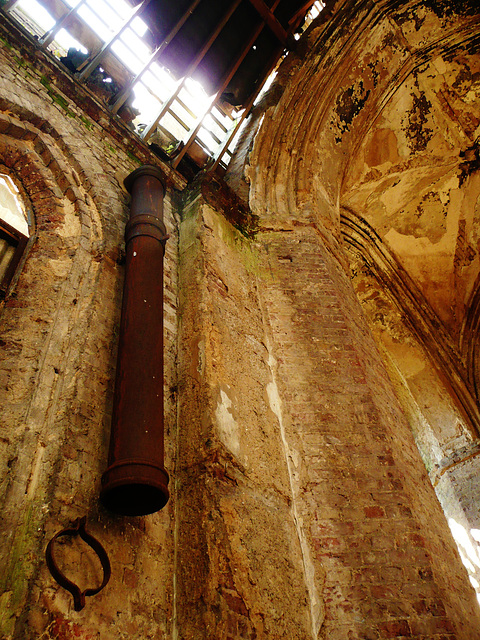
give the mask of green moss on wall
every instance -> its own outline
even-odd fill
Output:
[[[0,598],[0,637],[5,638],[12,635],[16,621],[15,612],[19,611],[26,596],[33,565],[31,548],[36,525],[33,521],[34,505],[31,505],[25,515],[23,522],[16,532],[14,542],[9,555],[9,563],[3,570],[0,580],[0,590],[3,594]]]

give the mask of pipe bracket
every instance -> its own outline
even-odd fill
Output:
[[[79,611],[83,609],[85,605],[85,597],[95,595],[101,591],[107,584],[111,575],[111,568],[109,559],[107,553],[101,543],[89,533],[85,530],[86,520],[86,515],[81,518],[78,518],[73,522],[71,527],[65,529],[57,533],[49,542],[46,549],[46,562],[51,574],[58,584],[71,593],[73,597],[75,611]],[[101,585],[97,588],[88,588],[83,591],[63,574],[56,561],[53,550],[54,544],[58,538],[65,536],[78,536],[88,545],[92,548],[99,558],[103,571],[103,579]]]

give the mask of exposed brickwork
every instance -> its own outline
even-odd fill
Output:
[[[311,228],[301,231],[264,235],[268,256],[267,271],[272,275],[261,288],[272,331],[273,353],[277,361],[277,383],[281,392],[283,420],[292,468],[298,512],[316,565],[327,571],[324,584],[320,588],[325,604],[325,618],[319,637],[343,639],[358,638],[475,638],[476,623],[463,622],[476,615],[475,604],[457,560],[452,540],[438,549],[438,533],[448,540],[448,528],[433,491],[428,484],[409,429],[392,390],[384,368],[374,346],[345,273],[326,250]],[[459,601],[448,592],[454,580],[459,589],[466,591]],[[450,615],[459,624],[457,637]],[[415,491],[423,495],[420,504],[416,499]],[[459,608],[466,607],[466,614],[458,616]]]
[[[165,329],[166,465],[172,476],[171,500],[163,512],[141,519],[115,518],[98,506],[99,485],[107,453],[122,280],[123,232],[129,209],[122,178],[141,163],[157,159],[88,92],[14,30],[0,44],[0,163],[20,187],[35,224],[34,240],[17,283],[0,309],[0,490],[3,520],[0,553],[0,638],[7,640],[135,639],[222,640],[477,640],[480,626],[477,605],[401,410],[351,286],[339,232],[339,206],[347,165],[361,151],[354,176],[367,201],[375,186],[363,190],[363,162],[396,163],[402,148],[395,135],[379,134],[365,153],[362,138],[385,104],[418,64],[413,48],[423,57],[435,33],[449,46],[457,46],[456,14],[426,11],[423,29],[409,7],[396,23],[384,9],[394,5],[340,0],[332,10],[333,27],[313,27],[292,68],[284,67],[285,93],[271,101],[251,156],[247,136],[242,140],[237,171],[248,156],[255,219],[213,181],[203,193],[200,182],[175,204],[184,211],[180,229],[171,192],[167,195],[165,213],[168,233],[165,270]],[[42,557],[47,541],[76,517],[87,514],[90,529],[104,543],[112,562],[112,582],[80,612],[73,611],[71,596],[54,582]],[[411,76],[406,127],[415,163],[434,138],[417,126],[422,117],[431,129],[428,105]],[[98,585],[101,570],[85,549],[65,545],[59,552],[72,576]],[[474,484],[471,468],[458,461],[440,480]],[[467,40],[478,30],[474,16],[460,21]],[[444,92],[457,111],[462,98],[458,88]],[[183,188],[186,180],[165,167],[171,185]],[[461,175],[466,185],[476,181],[474,162]],[[474,136],[475,114],[457,120]],[[464,483],[453,496],[460,504],[470,499]],[[477,259],[470,250],[461,267],[473,271]],[[368,179],[374,184],[379,170],[375,164]],[[227,211],[237,230],[221,217]],[[425,75],[433,71],[425,57]]]
[[[169,632],[172,595],[172,534],[170,506],[161,514],[138,521],[120,521],[98,507],[100,476],[105,469],[109,434],[123,271],[122,260],[124,227],[128,215],[127,196],[120,183],[138,164],[122,143],[95,124],[87,130],[81,109],[71,105],[76,117],[67,117],[60,104],[49,100],[42,82],[13,61],[15,52],[2,45],[0,51],[2,70],[2,109],[0,116],[0,163],[18,185],[32,219],[34,238],[18,281],[0,309],[0,421],[3,427],[0,448],[1,469],[2,541],[0,568],[0,637],[7,639],[68,638],[100,639],[130,635],[161,638]],[[104,593],[87,601],[88,617],[73,611],[71,596],[51,578],[44,561],[44,548],[53,535],[81,515],[87,515],[87,528],[102,541],[112,561],[112,579]],[[164,218],[171,238],[167,243],[165,267],[166,426],[170,434],[176,419],[175,373],[176,343],[177,237],[175,215],[167,195]],[[72,550],[64,559],[69,573],[95,587],[102,576],[98,572],[88,573],[89,562],[81,562]],[[168,438],[166,466],[172,468],[174,445]]]
[[[343,264],[338,264],[313,225],[293,225],[285,231],[264,231],[251,246],[203,204],[198,188],[192,192],[182,230],[182,325],[180,361],[180,423],[183,429],[176,472],[182,489],[179,497],[178,600],[180,637],[204,637],[207,629],[216,637],[247,637],[260,630],[254,615],[261,597],[255,588],[270,589],[259,576],[253,589],[242,578],[252,574],[251,553],[268,565],[261,539],[252,538],[247,527],[254,516],[257,532],[274,524],[254,504],[276,493],[264,488],[271,472],[261,460],[272,447],[281,447],[287,468],[278,467],[276,491],[291,493],[289,516],[277,505],[283,519],[293,517],[302,560],[307,593],[302,600],[310,628],[284,627],[275,616],[263,615],[263,624],[280,637],[359,638],[411,638],[437,640],[475,638],[477,625],[476,603],[410,431],[364,319]],[[204,590],[188,583],[193,567],[205,585]],[[277,443],[269,423],[274,417],[278,422]],[[268,405],[258,397],[259,385],[267,392]],[[263,422],[261,440],[255,438],[259,416]],[[236,544],[231,542],[234,528],[243,532]],[[285,617],[293,615],[287,603],[283,604]],[[181,604],[190,612],[184,621]],[[263,338],[261,324],[269,328]]]
[[[254,638],[302,639],[310,637],[311,621],[300,547],[290,506],[290,487],[276,417],[270,407],[266,389],[272,381],[261,310],[258,301],[254,269],[255,255],[245,238],[203,201],[198,189],[193,190],[185,207],[185,217],[181,225],[180,288],[179,409],[179,447],[175,475],[177,479],[177,605],[176,634],[183,640]]]

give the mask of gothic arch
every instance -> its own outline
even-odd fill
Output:
[[[79,359],[79,350],[87,353],[93,349],[87,328],[95,322],[98,311],[98,298],[105,283],[105,271],[111,270],[102,253],[102,222],[94,202],[87,194],[95,176],[74,169],[68,147],[57,144],[63,139],[43,132],[27,121],[20,120],[13,116],[11,105],[10,115],[0,114],[0,161],[19,185],[35,219],[36,233],[34,241],[14,291],[9,293],[0,310],[0,374],[4,388],[1,422],[9,426],[2,435],[0,454],[4,466],[9,468],[8,482],[2,485],[3,517],[7,531],[18,532],[2,550],[2,579],[8,591],[10,585],[18,604],[31,597],[29,586],[40,568],[33,559],[43,552],[45,536],[58,520],[62,521],[62,509],[74,498],[79,507],[95,500],[94,487],[76,484],[72,493],[72,479],[84,446],[85,434],[80,425],[99,423],[85,410],[89,402],[105,402],[104,398],[86,397],[82,390],[91,372]],[[101,450],[104,445],[103,425],[101,421],[88,435],[93,447]],[[63,455],[68,442],[72,449],[69,459]],[[62,402],[71,410],[59,409]],[[18,563],[19,554],[25,559]]]
[[[419,288],[369,224],[351,210],[343,209],[340,220],[342,235],[350,250],[358,256],[378,282],[378,286],[386,293],[398,308],[405,323],[416,338],[440,375],[448,378],[448,387],[475,438],[480,431],[480,413],[473,386],[474,382],[471,376],[467,376],[467,371],[460,351],[444,328]]]

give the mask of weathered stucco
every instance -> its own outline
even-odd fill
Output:
[[[159,637],[170,629],[172,594],[172,532],[170,507],[145,521],[116,518],[102,510],[98,502],[101,474],[105,470],[111,413],[122,280],[122,249],[124,226],[128,216],[127,195],[121,184],[124,177],[144,161],[128,154],[125,147],[71,103],[42,78],[42,67],[29,67],[21,53],[1,42],[1,66],[0,163],[18,185],[34,222],[34,241],[15,289],[2,305],[0,370],[2,431],[0,440],[2,520],[0,622],[0,638],[92,638]],[[87,529],[102,541],[112,560],[112,578],[101,599],[87,598],[88,617],[73,610],[71,595],[54,582],[45,564],[45,545],[59,531],[87,514]],[[167,199],[166,222],[171,238],[167,248],[165,314],[166,362],[165,384],[173,387],[176,338],[176,221]],[[102,575],[93,553],[83,548],[82,564],[75,546],[65,553],[61,544],[57,552],[67,574],[86,588],[98,586]],[[175,408],[169,393],[165,411],[168,432],[175,423]],[[173,447],[170,440],[166,464],[171,465]]]
[[[415,434],[416,440],[447,516],[462,527],[477,557],[466,561],[473,583],[478,585],[477,511],[478,399],[476,388],[476,329],[478,258],[478,139],[480,118],[478,107],[478,13],[472,3],[446,7],[437,3],[411,3],[391,13],[368,3],[337,3],[333,9],[334,23],[313,24],[307,37],[311,48],[299,47],[298,60],[279,71],[276,105],[268,106],[244,172],[250,184],[250,202],[262,225],[293,230],[306,223],[317,229],[333,253],[343,260],[338,244],[339,227],[350,256],[352,280],[380,345],[384,359]],[[465,559],[466,549],[456,535]]]

